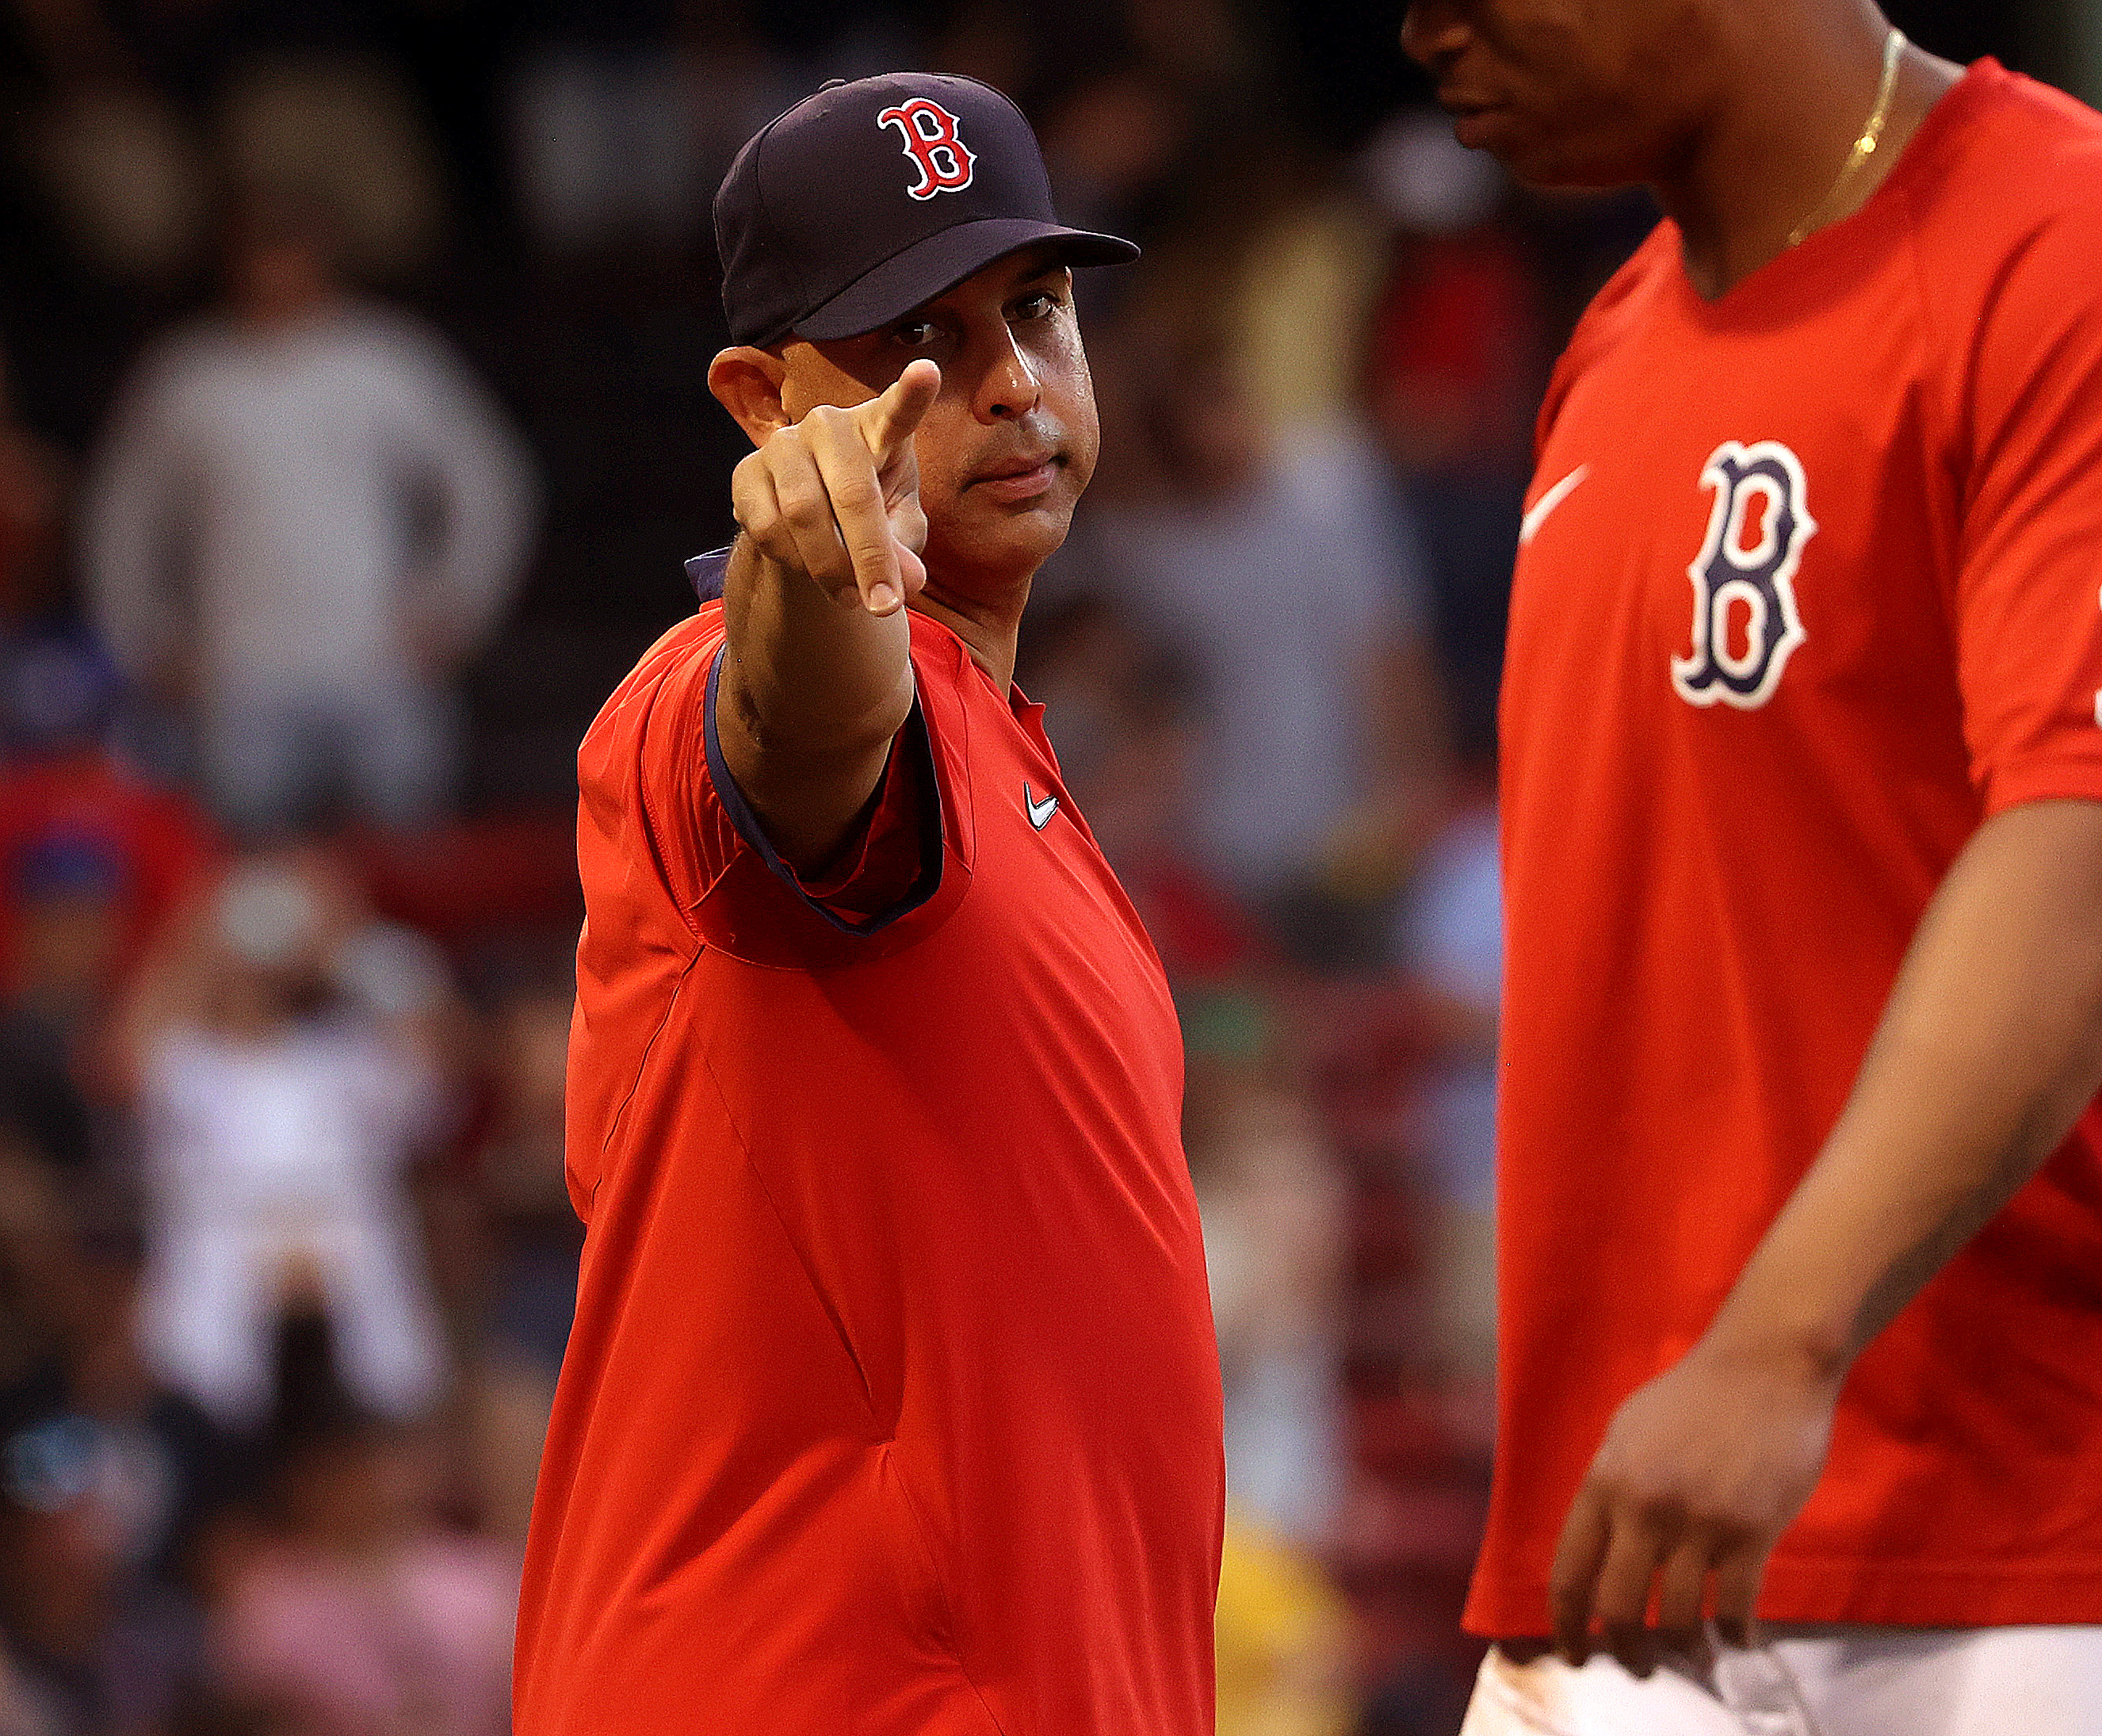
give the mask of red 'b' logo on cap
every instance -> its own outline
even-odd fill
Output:
[[[976,156],[959,139],[957,118],[937,103],[922,97],[915,97],[880,113],[877,118],[880,126],[896,126],[904,138],[903,153],[915,162],[920,174],[916,184],[907,189],[915,200],[925,200],[941,192],[960,190],[971,185]]]

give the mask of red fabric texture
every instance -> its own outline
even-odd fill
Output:
[[[715,604],[662,639],[610,702],[582,748],[579,852],[588,905],[570,1075],[569,1179],[588,1229],[577,1316],[547,1447],[521,1598],[516,1703],[520,1736],[751,1736],[751,1732],[854,1732],[856,1736],[1207,1736],[1212,1727],[1212,1623],[1222,1517],[1220,1395],[1197,1215],[1178,1136],[1182,1067],[1174,1014],[1155,954],[1065,789],[1035,706],[996,690],[953,634],[916,615],[911,650],[942,808],[942,884],[927,904],[872,935],[841,934],[757,858],[709,784],[700,708],[722,620]],[[870,825],[872,845],[890,837],[896,780]],[[1059,806],[1033,827],[1024,788]]]

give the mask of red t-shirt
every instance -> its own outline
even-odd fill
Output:
[[[1986,61],[1940,103],[1870,203],[1709,304],[1688,284],[1674,228],[1665,224],[1596,301],[1563,358],[1542,415],[1534,504],[1516,574],[1502,722],[1509,949],[1501,1093],[1501,1414],[1493,1507],[1467,1618],[1477,1632],[1544,1634],[1551,1556],[1563,1516],[1614,1408],[1692,1346],[1835,1122],[1927,900],[1981,820],[2020,802],[2102,794],[2102,117]],[[2102,1620],[2102,1121],[2092,1111],[2044,1170],[1862,1356],[1846,1387],[1824,1481],[1773,1558],[1760,1611],[1768,1619],[1956,1626]]]
[[[1212,1727],[1212,1628],[1223,1502],[1220,1389],[1197,1215],[1178,1134],[1182,1059],[1175,1015],[1154,951],[1064,788],[1035,707],[998,690],[952,633],[916,614],[911,628],[919,706],[897,745],[860,866],[811,895],[769,852],[715,751],[710,695],[724,628],[713,603],[662,639],[614,695],[583,744],[579,853],[587,900],[569,1088],[569,1181],[588,1229],[577,1313],[543,1463],[521,1599],[516,1704],[520,1736],[1207,1736]],[[854,882],[892,883],[899,850],[917,855],[918,879],[901,905],[871,911]]]
[[[187,798],[146,784],[99,750],[84,749],[53,757],[29,760],[0,771],[0,993],[19,988],[17,946],[24,877],[32,855],[41,849],[78,852],[102,868],[101,890],[117,907],[118,937],[109,965],[113,985],[136,964],[183,899],[196,890],[215,858],[218,846],[206,816]]]

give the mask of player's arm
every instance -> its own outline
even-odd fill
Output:
[[[1615,1417],[1563,1529],[1552,1592],[1558,1645],[1581,1659],[1594,1622],[1630,1667],[1647,1667],[1647,1608],[1661,1578],[1661,1627],[1683,1634],[1697,1631],[1710,1574],[1724,1628],[1749,1621],[1767,1556],[1810,1496],[1822,1468],[1838,1390],[1859,1352],[2038,1170],[2102,1088],[2102,801],[2052,801],[2014,807],[1984,824],[1951,868],[1918,931],[1849,1102],[1814,1165],[1749,1262],[1701,1341],[1680,1363],[1631,1396]]]
[[[880,396],[849,409],[820,405],[792,424],[780,413],[777,390],[769,420],[761,393],[730,404],[757,444],[733,476],[733,505],[742,529],[724,581],[727,644],[713,718],[724,761],[776,851],[800,873],[822,871],[853,834],[883,775],[892,741],[911,713],[914,695],[905,600],[925,584],[918,553],[925,539],[911,437],[940,387],[939,369],[920,360]],[[725,402],[736,395],[739,382],[731,379]]]

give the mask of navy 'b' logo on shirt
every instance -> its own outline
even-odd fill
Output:
[[[1763,707],[1772,695],[1792,652],[1807,636],[1798,617],[1793,583],[1805,547],[1818,529],[1807,508],[1804,472],[1799,459],[1787,446],[1771,440],[1747,446],[1733,441],[1721,445],[1710,459],[1701,480],[1715,495],[1704,546],[1688,571],[1694,592],[1691,655],[1671,659],[1674,690],[1687,703],[1705,708],[1720,702],[1745,710]]]

